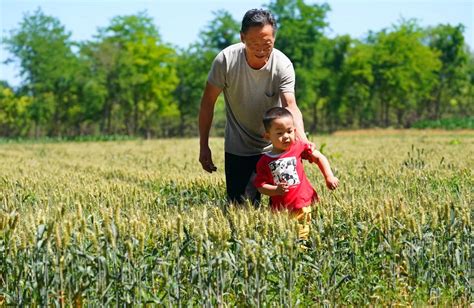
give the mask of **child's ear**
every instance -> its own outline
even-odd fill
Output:
[[[270,140],[270,134],[267,132],[266,131],[263,135],[263,138],[267,140]]]

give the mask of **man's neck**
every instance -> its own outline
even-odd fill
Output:
[[[258,70],[262,68],[266,65],[269,60],[269,57],[268,57],[264,59],[249,59],[247,56],[246,51],[245,54],[246,60],[249,66],[253,69]]]
[[[268,61],[268,59],[263,61],[260,61],[256,62],[258,61],[253,62],[247,61],[248,65],[253,69],[259,70],[260,69],[264,67]]]

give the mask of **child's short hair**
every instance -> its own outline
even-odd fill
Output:
[[[293,117],[290,111],[283,107],[274,107],[266,111],[263,117],[263,123],[264,127],[267,132],[270,130],[272,122],[277,119],[285,117],[288,117],[293,118]]]

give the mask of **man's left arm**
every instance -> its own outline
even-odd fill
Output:
[[[306,143],[310,143],[307,138],[305,132],[302,113],[297,105],[295,96],[293,92],[285,92],[280,94],[281,99],[282,103],[282,106],[289,110],[293,114],[294,122],[296,129],[297,140],[298,139]]]

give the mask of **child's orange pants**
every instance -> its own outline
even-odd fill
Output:
[[[298,238],[303,240],[307,240],[309,237],[311,218],[312,207],[311,206],[307,206],[300,209],[293,210],[290,214],[292,218],[297,219],[298,221]]]

